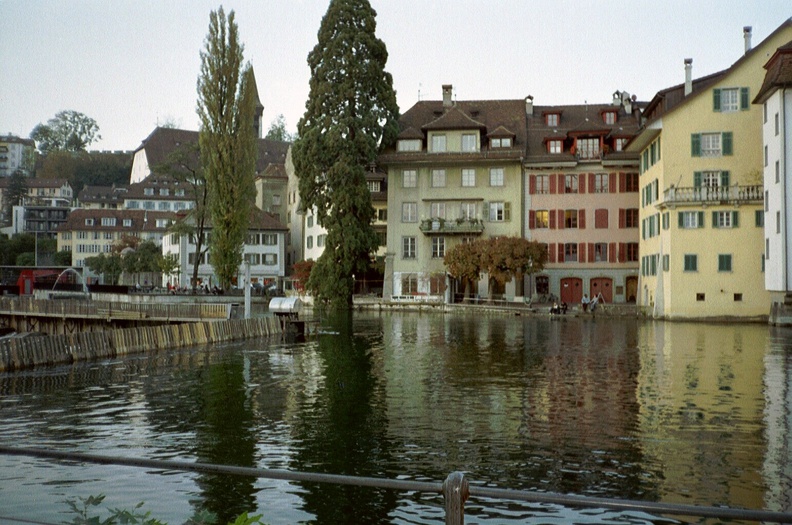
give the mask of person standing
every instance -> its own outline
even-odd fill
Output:
[[[581,301],[581,304],[583,312],[587,312],[589,305],[590,301],[588,295],[584,294]]]

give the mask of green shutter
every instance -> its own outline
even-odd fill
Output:
[[[732,227],[735,228],[739,227],[739,212],[737,211],[733,211],[732,214]]]
[[[732,132],[722,132],[722,155],[726,156],[734,154],[733,153],[732,136]]]
[[[755,213],[755,226],[759,227],[763,227],[764,225],[764,211],[762,210],[756,210]]]
[[[721,90],[719,89],[714,89],[713,92],[713,109],[716,113],[721,111]]]
[[[702,186],[702,172],[698,171],[697,171],[695,172],[694,173],[694,187],[699,188]]]
[[[741,87],[740,90],[740,110],[750,110],[749,93],[749,87]]]
[[[704,228],[704,212],[702,211],[700,212],[698,212],[698,228]]]
[[[684,226],[684,219],[683,212],[678,212],[678,226],[679,228],[683,228]]]
[[[511,221],[511,217],[510,202],[504,202],[504,216],[503,214],[504,221],[508,222]]]
[[[717,211],[713,211],[712,214],[712,224],[713,228],[719,227],[718,226],[718,213]]]
[[[720,185],[724,187],[729,186],[730,182],[730,172],[726,170],[722,171],[721,170],[720,179]]]
[[[489,221],[490,217],[489,216],[489,203],[485,201],[483,202],[482,211],[482,220],[485,221]]]
[[[701,157],[701,139],[700,134],[691,134],[691,155],[695,157]]]

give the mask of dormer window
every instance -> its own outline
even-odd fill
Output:
[[[616,138],[615,141],[614,145],[615,147],[615,151],[623,151],[624,147],[626,144],[628,140],[627,138]]]
[[[102,226],[113,226],[113,228],[116,224],[116,219],[111,217],[102,217],[101,222]]]
[[[477,149],[477,144],[476,135],[471,133],[466,133],[462,135],[462,152],[475,152]]]
[[[123,219],[123,226],[126,227],[131,227],[132,225],[132,219]]]
[[[177,196],[181,197],[185,195],[185,190],[182,188],[180,188],[175,190],[175,196]]]
[[[432,135],[432,152],[447,152],[446,145],[446,135]]]
[[[548,143],[548,152],[552,154],[559,154],[563,152],[563,145],[562,140],[549,140]]]
[[[421,151],[421,139],[410,139],[408,140],[398,140],[398,151],[402,152],[411,151]]]
[[[154,189],[149,187],[145,188],[144,189],[144,195],[149,196],[154,195]]]
[[[551,127],[559,125],[560,115],[556,113],[545,114],[546,124],[547,126],[551,126]]]
[[[88,226],[93,226],[94,224],[94,219],[92,218],[86,218],[85,221],[85,225]]]
[[[603,119],[605,123],[605,124],[612,125],[616,123],[616,112],[610,111],[608,111],[603,113]]]
[[[509,137],[505,137],[503,138],[492,138],[490,142],[490,148],[508,148],[512,147],[512,139]]]
[[[169,196],[169,189],[167,188],[161,188],[159,192],[161,196]]]

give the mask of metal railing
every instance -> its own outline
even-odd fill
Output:
[[[425,492],[444,495],[445,525],[464,525],[464,505],[469,497],[478,497],[574,507],[607,509],[621,511],[637,511],[665,515],[678,515],[720,519],[778,523],[792,523],[792,513],[747,509],[680,504],[570,495],[548,492],[501,489],[471,485],[463,473],[454,471],[442,482],[424,482],[329,474],[230,466],[167,460],[151,460],[140,458],[113,457],[100,455],[29,448],[0,446],[0,454],[53,459],[89,463],[192,472],[248,476],[260,478],[302,482],[327,483],[413,492]]]
[[[0,315],[36,315],[48,317],[74,317],[103,318],[107,317],[134,318],[154,320],[187,320],[228,319],[230,315],[230,305],[217,303],[198,303],[194,304],[174,303],[129,303],[80,300],[45,300],[28,297],[10,298],[0,297]]]

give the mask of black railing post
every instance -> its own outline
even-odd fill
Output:
[[[464,504],[469,496],[469,484],[463,473],[457,471],[449,474],[443,484],[443,493],[445,504],[445,525],[464,525]]]

